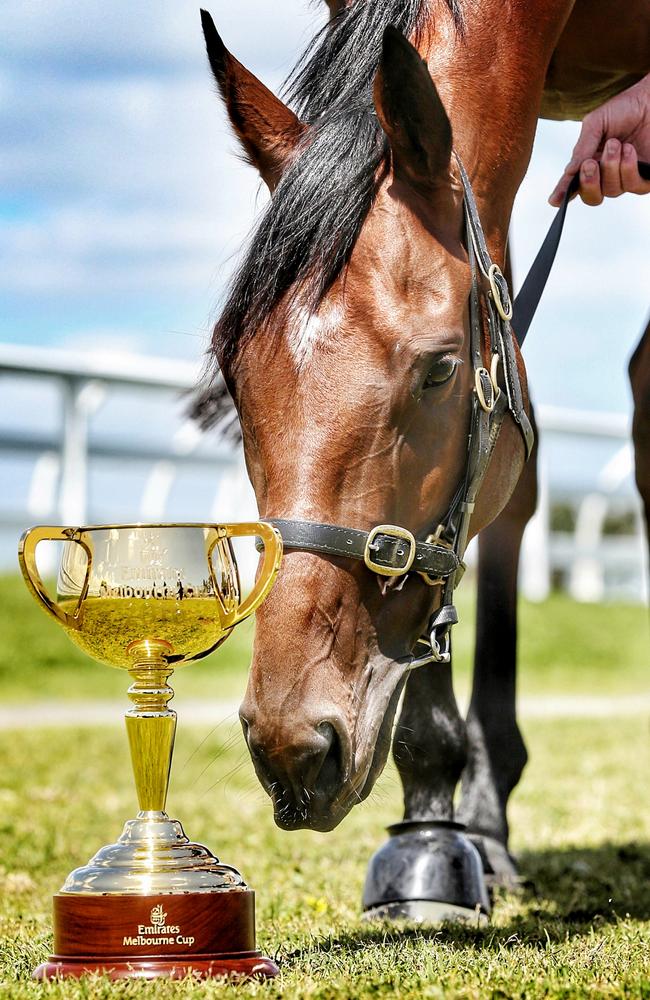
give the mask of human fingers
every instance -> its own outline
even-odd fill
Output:
[[[549,199],[549,204],[559,207],[573,178],[578,172],[583,162],[594,157],[600,146],[605,128],[605,120],[601,109],[597,109],[586,116],[583,121],[579,138],[575,146],[570,160]]]
[[[582,165],[580,169],[580,185],[579,194],[584,203],[590,206],[596,206],[601,204],[603,200],[603,193],[601,187],[601,181],[599,165],[597,161],[593,159],[588,159]]]
[[[600,172],[601,190],[604,197],[614,198],[620,196],[624,190],[621,177],[621,163],[622,145],[618,139],[611,138],[606,142],[600,162]]]
[[[565,171],[548,199],[549,204],[554,207],[560,207],[573,177],[573,174],[569,174],[565,169]]]
[[[640,176],[638,166],[638,157],[635,147],[629,143],[625,143],[623,146],[621,162],[621,179],[624,191],[639,194],[645,194],[650,193],[650,181],[646,181]]]

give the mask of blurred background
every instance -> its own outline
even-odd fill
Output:
[[[214,90],[203,49],[197,4],[181,0],[151,2],[52,0],[48,3],[9,1],[0,8],[0,126],[3,147],[0,162],[0,381],[0,571],[15,568],[16,537],[28,523],[244,517],[255,510],[239,454],[213,434],[201,435],[183,414],[203,363],[212,323],[235,258],[266,195],[253,171],[242,164]],[[647,595],[640,505],[633,486],[627,361],[647,318],[649,199],[627,197],[593,210],[573,204],[558,261],[525,349],[530,381],[542,428],[542,494],[538,516],[528,530],[523,559],[523,588],[529,599],[542,600],[556,588],[581,601],[643,601]],[[325,16],[325,4],[296,0],[248,0],[241,4],[214,3],[212,13],[230,50],[276,91]],[[545,201],[570,154],[578,125],[543,123],[512,222],[516,282],[523,277],[554,214]]]

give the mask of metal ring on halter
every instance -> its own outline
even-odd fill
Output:
[[[501,390],[498,385],[498,370],[501,359],[499,354],[495,351],[492,357],[490,369],[490,375],[496,397],[495,402],[498,398]]]
[[[417,640],[416,645],[424,646],[426,650],[422,655],[418,656],[414,655],[409,658],[408,665],[409,669],[411,670],[434,663],[449,663],[451,659],[451,638],[449,628],[442,638],[443,646],[441,647],[434,630],[428,638],[423,637]]]
[[[441,535],[444,528],[444,524],[439,524],[435,532],[429,534],[426,538],[426,542],[447,547],[453,551],[453,546],[449,543],[442,539]],[[420,572],[419,575],[426,585],[432,587],[446,583],[444,577],[431,577],[427,572]]]
[[[483,410],[489,414],[493,412],[500,391],[494,383],[490,373],[485,367],[481,367],[475,370],[475,387],[479,402]]]
[[[448,627],[441,638],[442,646],[438,640],[435,629],[432,631],[430,636],[432,661],[438,663],[449,663],[451,659],[451,637],[449,628]]]
[[[488,272],[488,278],[493,299],[498,312],[502,319],[507,322],[511,320],[513,313],[513,308],[512,301],[508,292],[506,280],[500,268],[496,263],[492,263]],[[503,294],[505,290],[507,309],[504,300]],[[503,285],[499,285],[499,281],[503,281]]]

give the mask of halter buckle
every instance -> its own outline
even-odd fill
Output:
[[[496,263],[492,263],[487,274],[492,295],[495,305],[500,316],[505,322],[509,322],[512,318],[513,314],[513,306],[505,277],[499,267]]]
[[[365,545],[364,556],[364,562],[367,568],[378,575],[390,577],[405,575],[412,567],[416,553],[416,540],[412,533],[405,528],[389,524],[377,525],[370,531]],[[402,540],[408,542],[409,550],[403,566],[396,567],[381,565],[373,560],[371,552],[377,538],[381,535],[397,540]]]

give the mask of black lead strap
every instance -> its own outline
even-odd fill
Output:
[[[580,185],[580,177],[577,173],[573,178],[543,243],[514,302],[512,322],[512,327],[520,348],[526,337],[543,293],[554,262],[561,238],[568,206],[573,195],[577,193]],[[645,180],[650,180],[650,164],[639,160],[638,167],[640,176]]]

